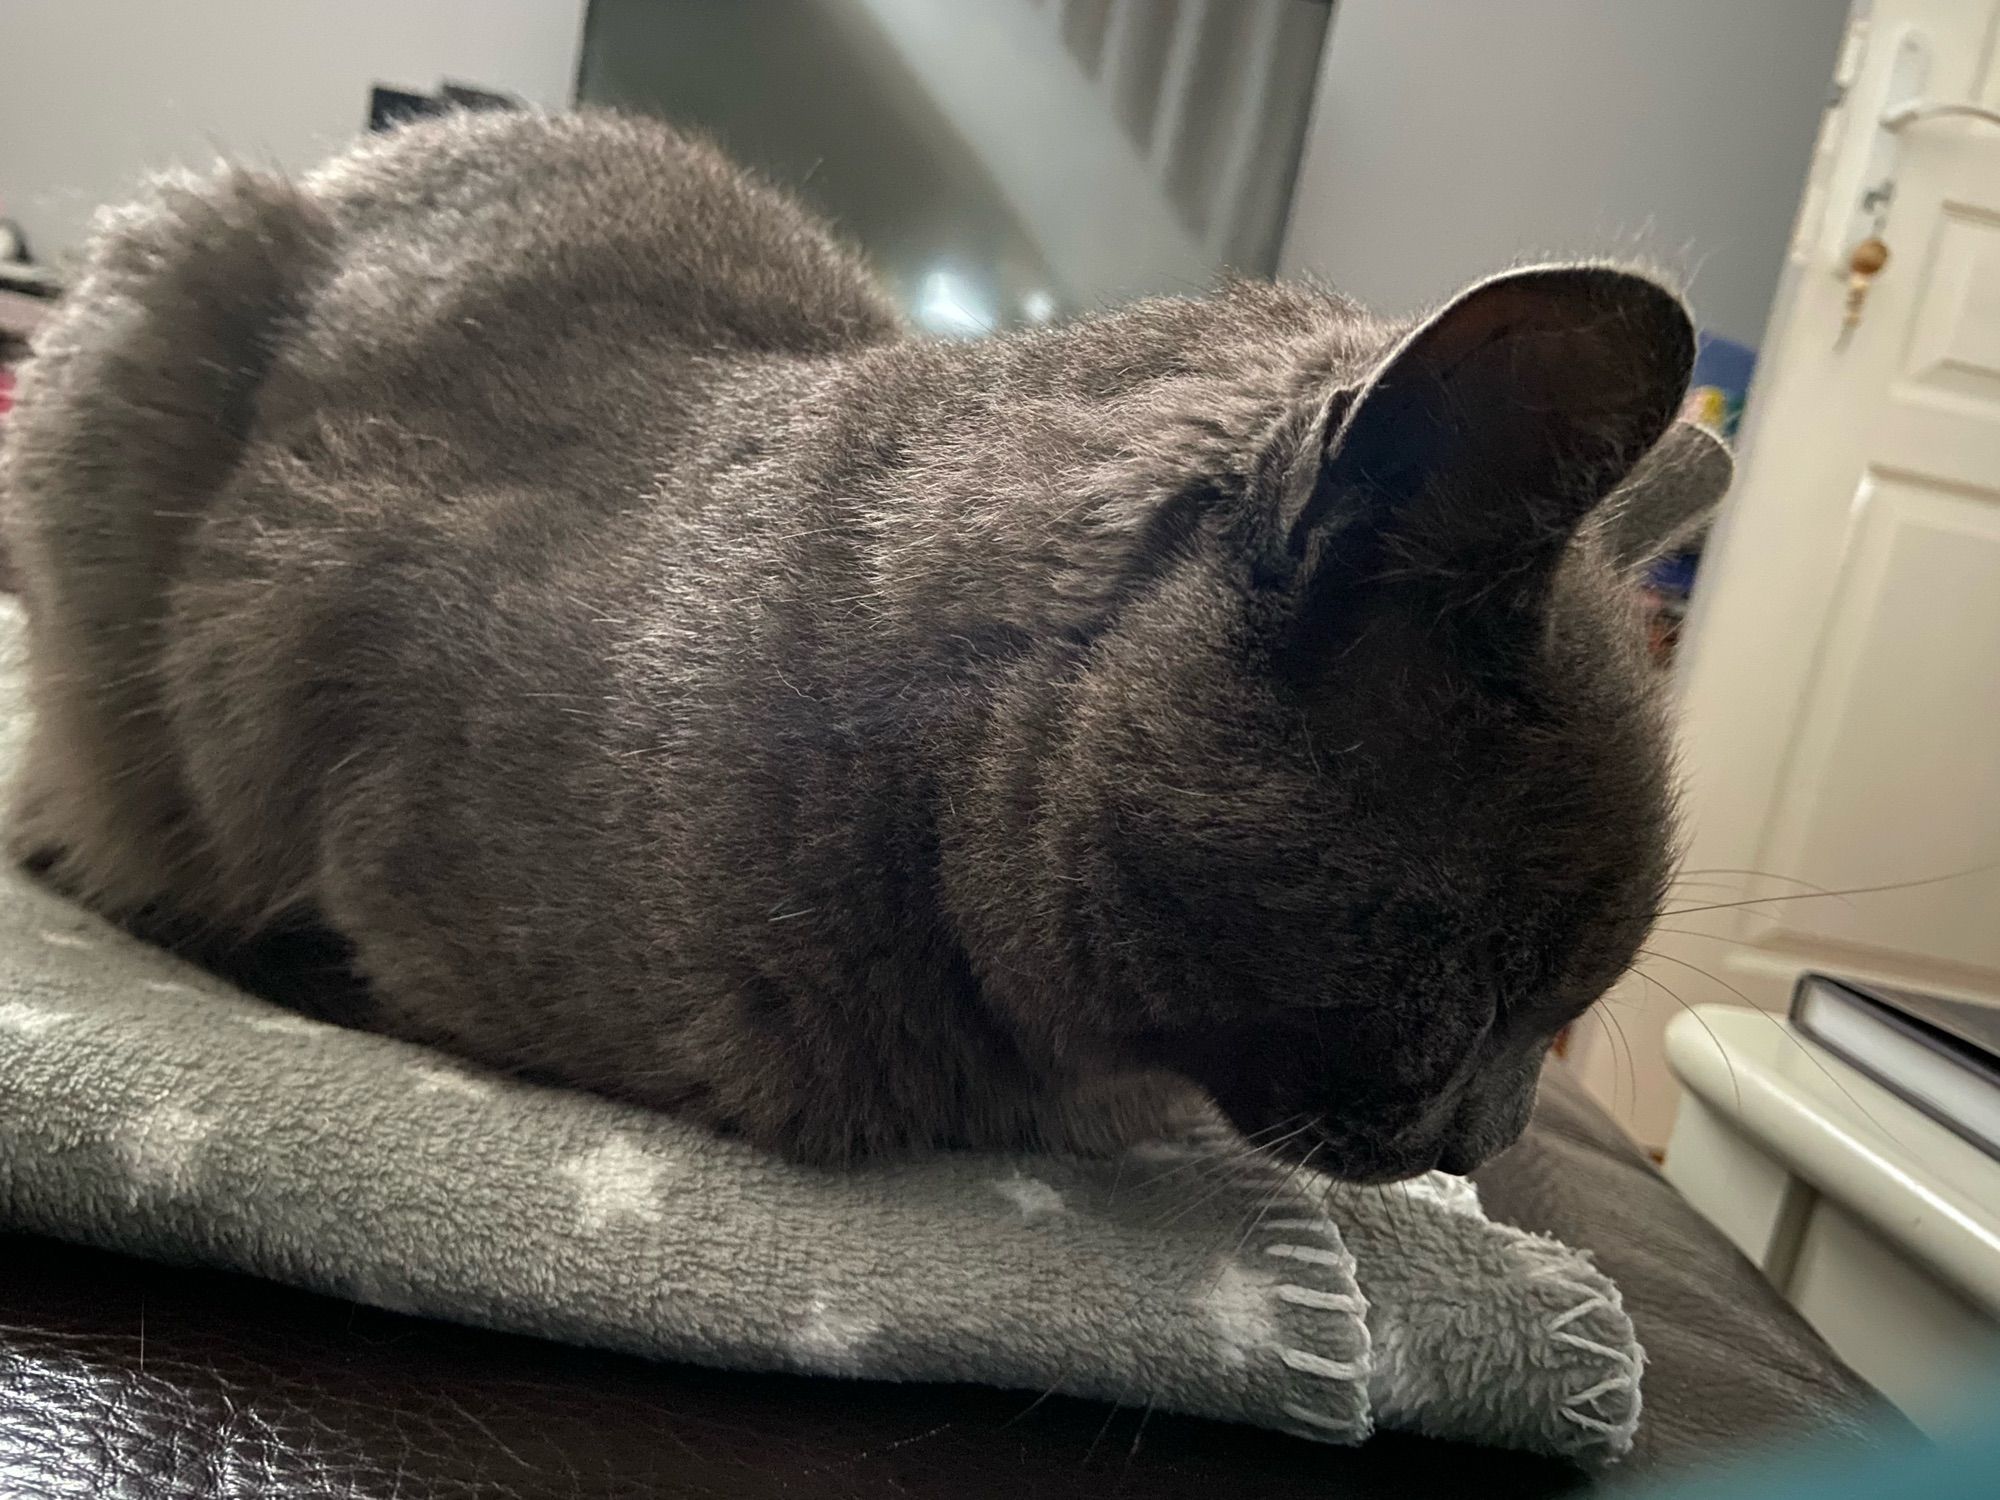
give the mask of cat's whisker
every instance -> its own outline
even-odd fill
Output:
[[[1199,1190],[1240,1180],[1241,1172],[1268,1162],[1270,1158],[1258,1149],[1234,1151],[1219,1155],[1205,1155],[1197,1160],[1170,1167],[1145,1179],[1143,1186],[1153,1188],[1180,1178],[1179,1188]]]
[[[1150,1418],[1157,1404],[1157,1395],[1150,1395],[1148,1399],[1135,1432],[1123,1467],[1120,1472],[1120,1485],[1129,1473],[1131,1465],[1138,1454],[1142,1437]]]
[[[1191,1166],[1196,1169],[1194,1180],[1203,1186],[1220,1183],[1225,1188],[1244,1181],[1244,1173],[1276,1165],[1276,1151],[1312,1129],[1312,1123],[1303,1116],[1291,1116],[1296,1120],[1305,1120],[1298,1127],[1257,1146],[1240,1146],[1223,1154],[1205,1154],[1193,1162],[1172,1168],[1148,1179],[1148,1186],[1179,1176]]]
[[[2000,859],[1940,874],[1903,881],[1832,889],[1820,888],[1750,897],[1732,901],[1683,905],[1662,904],[1643,908],[1612,908],[1599,912],[1589,919],[1587,925],[1600,926],[1644,922],[1653,930],[1676,930],[1659,928],[1657,924],[1667,918],[1708,912],[1755,908],[1771,904],[1807,900],[1842,899],[1860,895],[1881,894],[1934,885],[2000,870]],[[1699,936],[1715,936],[1718,940],[1735,941],[1731,937],[1694,932]],[[1776,877],[1802,883],[1796,877]]]
[[[1683,959],[1648,948],[1643,947],[1636,951],[1641,958],[1669,962],[1690,970],[1730,991],[1747,1007],[1758,1008],[1745,992],[1709,971]]]
[[[1390,1227],[1399,1257],[1407,1257],[1408,1250],[1402,1212],[1386,1212],[1382,1217]],[[1407,1178],[1388,1185],[1398,1191],[1403,1201],[1406,1210],[1411,1202],[1411,1191]]]
[[[1248,1180],[1245,1175],[1224,1173],[1219,1177],[1203,1179],[1201,1185],[1205,1190],[1184,1199],[1172,1208],[1157,1216],[1148,1226],[1155,1230],[1165,1230],[1181,1222],[1225,1193],[1241,1188]]]
[[[1679,883],[1682,876],[1735,876],[1776,881],[1805,888],[1809,892],[1825,895],[1835,895],[1839,893],[1799,877],[1784,875],[1769,871],[1745,867],[1706,867],[1686,870],[1675,875],[1675,883]]]
[[[1087,1468],[1097,1449],[1109,1431],[1117,1415],[1123,1408],[1123,1401],[1113,1401],[1104,1421],[1088,1446],[1079,1464],[1079,1468]]]
[[[1287,1192],[1309,1168],[1315,1157],[1325,1148],[1326,1142],[1322,1139],[1314,1143],[1300,1159],[1292,1164],[1290,1168],[1247,1216],[1241,1232],[1231,1250],[1231,1260],[1239,1255],[1250,1237],[1260,1225],[1272,1206]]]
[[[1613,1091],[1612,1106],[1614,1114],[1621,1113],[1618,1086],[1621,1079],[1620,1067],[1623,1066],[1628,1095],[1636,1107],[1636,1072],[1629,1054],[1629,1042],[1624,1053],[1620,1051],[1622,1028],[1614,1029],[1614,1018],[1601,1001],[1585,1012],[1597,1022],[1611,1052],[1613,1065]]]
[[[1703,932],[1695,929],[1676,927],[1655,926],[1651,932],[1656,935],[1663,934],[1681,937],[1691,937],[1710,941],[1737,944],[1742,940],[1732,934]]]
[[[1689,881],[1677,879],[1669,884],[1669,896],[1676,896],[1683,891],[1693,892],[1697,890],[1718,891],[1734,891],[1740,889],[1739,885],[1731,882],[1700,880]]]
[[[1722,910],[1773,903],[1849,897],[1922,888],[2000,869],[2000,861],[1989,861],[1976,866],[1925,878],[1838,889],[1785,893],[1759,898],[1663,910],[1659,916],[1672,917],[1707,911]]]
[[[1698,965],[1664,954],[1642,949],[1647,957],[1675,963],[1696,973],[1730,991],[1741,1003],[1738,1007],[1768,1019],[1802,1056],[1806,1057],[1833,1086],[1872,1124],[1893,1140],[1893,1135],[1839,1079],[1807,1043],[1780,1017],[1756,1003],[1741,989]]]
[[[1219,1283],[1228,1266],[1241,1249],[1291,1174],[1281,1172],[1281,1163],[1271,1162],[1272,1175],[1264,1184],[1265,1190],[1253,1204],[1247,1207],[1232,1220],[1221,1225],[1216,1236],[1205,1252],[1202,1260],[1214,1262],[1215,1276],[1207,1285],[1211,1293]],[[1255,1189],[1255,1185],[1246,1181],[1243,1185]],[[1233,1240],[1233,1248],[1223,1253]],[[1201,1269],[1198,1263],[1193,1269]]]
[[[1691,1005],[1674,990],[1656,976],[1641,969],[1634,969],[1635,973],[1645,982],[1656,986],[1666,993],[1700,1024],[1723,1059],[1731,1081],[1733,1098],[1739,1111],[1741,1107],[1741,1087],[1729,1052],[1706,1019],[1701,1016],[1697,1008]]]
[[[1640,1087],[1637,1075],[1637,1060],[1629,1036],[1625,1031],[1621,1020],[1614,1014],[1606,1014],[1603,1019],[1610,1034],[1616,1038],[1623,1051],[1628,1101],[1635,1110],[1638,1104]]]
[[[1219,1184],[1174,1208],[1154,1221],[1152,1228],[1162,1229],[1180,1221],[1224,1192],[1244,1185],[1246,1179],[1243,1174],[1230,1174]],[[1269,1166],[1274,1164],[1276,1150],[1312,1130],[1314,1122],[1308,1119],[1296,1129],[1266,1144],[1254,1154],[1255,1165]]]
[[[1145,1178],[1145,1185],[1153,1186],[1193,1172],[1197,1177],[1221,1167],[1265,1159],[1265,1144],[1280,1132],[1307,1120],[1303,1113],[1294,1113],[1273,1124],[1237,1138],[1230,1150],[1224,1153],[1199,1153],[1188,1161],[1165,1167]]]

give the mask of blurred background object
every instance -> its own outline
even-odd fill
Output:
[[[1026,324],[1147,293],[1202,290],[1224,267],[1257,276],[1273,273],[1331,7],[1322,0],[985,0],[939,6],[932,0],[766,0],[748,5],[594,0],[586,16],[578,96],[705,127],[735,154],[812,201],[867,247],[927,330],[961,335]]]
[[[1689,277],[1705,327],[1748,346],[1759,341],[1846,11],[1844,0],[1682,0],[1517,0],[1487,7],[1442,0],[570,0],[207,0],[168,8],[143,0],[15,0],[0,22],[0,195],[45,260],[59,267],[80,243],[95,207],[125,197],[142,173],[227,153],[251,164],[303,170],[364,126],[376,87],[431,96],[444,81],[551,107],[579,101],[634,107],[701,128],[833,217],[877,259],[922,325],[947,334],[1019,326],[1149,293],[1202,290],[1221,273],[1316,275],[1388,313],[1409,312],[1510,261],[1577,251],[1645,256]]]
[[[1342,0],[1320,71],[1317,106],[1281,270],[1328,275],[1368,305],[1395,312],[1422,305],[1509,261],[1593,253],[1648,260],[1685,285],[1705,330],[1753,347],[1761,341],[1849,9],[1846,0],[1675,0],[1510,0],[1494,5],[1453,0]]]

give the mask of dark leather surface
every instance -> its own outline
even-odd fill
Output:
[[[1557,1493],[1575,1480],[1559,1465],[1393,1438],[1350,1453],[1251,1429],[1020,1393],[738,1375],[636,1361],[427,1323],[214,1273],[184,1272],[15,1236],[0,1241],[0,1494],[62,1497],[497,1496],[993,1497],[1314,1495],[1404,1497],[1456,1492],[1453,1480],[1475,1462],[1499,1499]]]
[[[1357,1451],[1335,1450],[1256,1430],[1022,1393],[737,1375],[625,1359],[363,1309],[226,1274],[170,1268],[30,1238],[0,1235],[0,1494],[61,1497],[516,1496],[1060,1497],[1123,1494],[1142,1496],[1531,1497],[1572,1491],[1581,1477],[1551,1462],[1386,1436]],[[1751,1439],[1865,1407],[1870,1396],[1587,1103],[1558,1084],[1525,1144],[1487,1170],[1485,1187],[1495,1212],[1592,1247],[1622,1286],[1653,1356],[1639,1463],[1644,1469],[1718,1455]]]

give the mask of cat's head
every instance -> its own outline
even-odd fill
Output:
[[[1063,723],[1038,766],[1033,838],[1053,895],[1039,896],[1045,956],[1066,973],[1060,996],[1023,997],[1024,1019],[1068,1055],[1168,1067],[1202,1084],[1237,1125],[1348,1179],[1388,1179],[1435,1166],[1465,1171],[1519,1134],[1550,1039],[1600,996],[1634,958],[1669,877],[1674,825],[1669,739],[1636,612],[1633,565],[1727,486],[1728,458],[1712,439],[1673,422],[1690,374],[1694,336],[1681,301],[1647,277],[1586,265],[1516,271],[1478,285],[1417,327],[1395,330],[1296,410],[1277,413],[1233,472],[1189,477],[1211,491],[1062,689]]]

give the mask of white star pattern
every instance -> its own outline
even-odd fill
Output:
[[[1271,1309],[1269,1288],[1233,1262],[1226,1263],[1198,1305],[1219,1338],[1218,1351],[1231,1366],[1245,1366],[1250,1352],[1269,1348],[1277,1341],[1278,1329]]]
[[[839,1311],[822,1295],[813,1295],[808,1304],[806,1322],[793,1332],[788,1341],[793,1352],[807,1367],[822,1371],[835,1369],[858,1370],[860,1348],[881,1333],[881,1324],[873,1318]]]
[[[596,1148],[565,1163],[560,1170],[571,1179],[578,1196],[579,1213],[585,1229],[600,1230],[616,1222],[658,1223],[664,1217],[659,1195],[666,1166],[625,1133],[614,1133]]]
[[[274,1007],[271,1014],[247,1016],[240,1019],[247,1028],[258,1032],[288,1035],[314,1035],[324,1030],[323,1024],[302,1016],[278,1011]]]
[[[63,1012],[47,1009],[18,1000],[0,1001],[0,1030],[24,1037],[38,1035],[74,1018]]]
[[[1016,1172],[1011,1178],[993,1180],[989,1184],[992,1190],[1015,1205],[1024,1218],[1031,1220],[1064,1211],[1064,1201],[1060,1193],[1046,1183]]]
[[[415,1090],[424,1093],[448,1093],[474,1099],[490,1099],[498,1090],[492,1081],[474,1076],[457,1068],[437,1063],[419,1062],[409,1068]]]
[[[130,1120],[121,1128],[115,1141],[118,1151],[132,1175],[134,1195],[147,1191],[179,1195],[189,1193],[195,1184],[197,1158],[215,1122],[177,1103],[168,1101]]]

